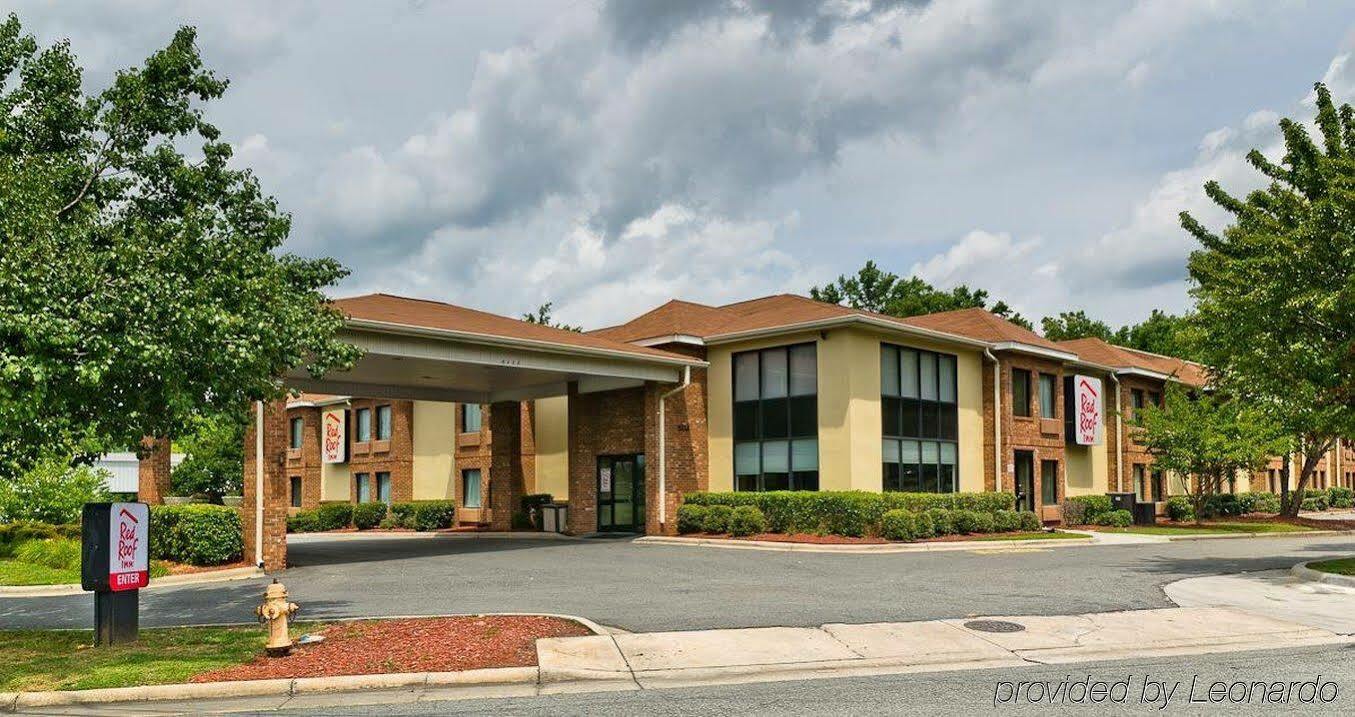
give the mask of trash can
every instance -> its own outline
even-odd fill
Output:
[[[541,521],[541,528],[543,532],[563,533],[567,526],[567,504],[551,503],[539,506]]]
[[[1110,492],[1105,494],[1111,499],[1111,510],[1124,510],[1133,512],[1136,499],[1136,495],[1132,492]]]
[[[1156,522],[1156,504],[1153,502],[1136,502],[1133,507],[1133,521],[1135,525],[1154,525]]]

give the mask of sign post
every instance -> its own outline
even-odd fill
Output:
[[[150,516],[146,503],[86,503],[82,511],[82,538],[81,577],[82,589],[95,592],[95,644],[103,646],[135,641],[138,635],[139,589],[149,585],[148,539]]]

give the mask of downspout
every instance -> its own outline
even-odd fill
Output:
[[[1001,420],[1002,414],[1000,396],[1001,373],[999,361],[990,348],[984,347],[983,355],[994,363],[994,372],[993,403],[994,409],[994,456],[995,492],[1003,492],[1003,481],[1001,435]]]
[[[256,481],[255,532],[255,562],[258,567],[264,567],[263,554],[264,480],[264,407],[263,401],[258,401],[256,409],[255,474]]]
[[[682,383],[673,389],[661,395],[658,400],[658,411],[659,433],[658,438],[659,458],[659,472],[658,495],[659,499],[658,514],[658,521],[661,527],[666,524],[666,434],[665,403],[666,399],[684,390],[690,384],[691,372],[691,366],[684,366]]]
[[[1112,372],[1109,376],[1115,385],[1116,437],[1116,492],[1123,492],[1123,445],[1124,439],[1122,429],[1121,394],[1121,386],[1117,375]]]

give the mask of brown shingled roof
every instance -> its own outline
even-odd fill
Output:
[[[989,343],[1014,342],[1064,352],[1068,349],[983,308],[967,308],[903,318],[904,323],[937,331],[957,334]]]
[[[510,318],[441,302],[378,293],[334,300],[333,305],[349,319],[384,323],[399,326],[466,333],[510,340],[575,347],[588,351],[624,354],[640,359],[658,359],[668,363],[692,364],[695,360],[679,354],[638,346],[607,337],[570,331]]]
[[[1206,368],[1198,363],[1111,344],[1094,336],[1057,342],[1086,361],[1116,369],[1135,369],[1151,371],[1174,377],[1182,383],[1194,386],[1203,386],[1209,383]]]

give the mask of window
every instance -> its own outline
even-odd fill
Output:
[[[956,402],[956,356],[883,344],[881,348],[881,384],[883,489],[887,491],[931,492],[952,492],[957,490],[957,462],[958,414]]]
[[[1031,375],[1028,370],[1013,368],[1011,372],[1013,405],[1012,410],[1014,416],[1027,417],[1031,416]]]
[[[1145,405],[1144,398],[1144,393],[1142,389],[1131,389],[1131,406],[1136,411]]]
[[[1153,501],[1165,501],[1167,497],[1164,471],[1159,470],[1155,470],[1151,472],[1153,492]]]
[[[461,474],[463,490],[463,507],[468,508],[482,508],[481,493],[481,469],[464,469]]]
[[[367,442],[371,440],[371,410],[368,408],[360,408],[355,411],[355,441],[359,443]]]
[[[1154,391],[1150,391],[1148,394],[1148,403],[1159,408],[1162,406],[1161,393]]]
[[[1052,419],[1057,417],[1056,408],[1056,385],[1057,377],[1051,374],[1039,373],[1039,382],[1040,414],[1042,418]]]
[[[1135,464],[1133,467],[1133,479],[1136,501],[1144,503],[1147,499],[1147,492],[1146,473],[1145,466],[1141,464]]]
[[[462,433],[480,433],[482,425],[482,410],[480,404],[468,404],[464,403],[460,405]]]
[[[1058,504],[1058,460],[1041,460],[1041,499],[1042,505],[1049,506]]]
[[[376,406],[376,440],[383,441],[389,441],[391,438],[392,424],[392,407],[389,405]]]
[[[302,479],[298,476],[292,476],[290,479],[290,506],[294,508],[300,508],[302,505]]]
[[[388,504],[391,503],[391,478],[389,472],[377,472],[376,475],[377,500]]]
[[[356,501],[359,503],[371,502],[372,498],[371,490],[370,477],[368,473],[358,473],[355,475],[356,493]]]
[[[302,448],[304,422],[301,417],[290,418],[290,440],[289,447],[293,450],[298,450]]]
[[[816,347],[813,343],[734,354],[734,465],[737,491],[818,490],[818,436]]]

